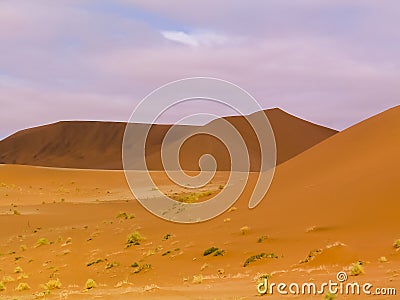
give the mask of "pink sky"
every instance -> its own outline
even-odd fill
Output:
[[[212,76],[230,81],[249,91],[260,103],[263,108],[278,107],[298,116],[326,126],[342,129],[399,103],[400,91],[400,1],[318,1],[314,0],[284,1],[229,1],[225,0],[181,1],[122,0],[116,1],[6,1],[0,3],[0,138],[24,128],[62,120],[110,120],[127,121],[136,104],[152,90],[170,81],[193,76]],[[172,122],[188,113],[206,110],[209,106],[198,103],[191,107],[184,106],[170,112],[163,120]],[[222,108],[218,108],[218,114],[230,113]]]

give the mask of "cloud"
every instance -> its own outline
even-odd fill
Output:
[[[162,36],[169,40],[189,46],[193,47],[204,46],[222,45],[228,41],[227,37],[213,33],[208,32],[198,33],[186,33],[182,31],[161,31]]]

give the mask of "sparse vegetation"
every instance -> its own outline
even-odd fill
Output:
[[[6,275],[4,276],[3,277],[1,281],[2,282],[5,284],[8,283],[13,282],[16,280],[11,276]]]
[[[26,283],[21,283],[23,282],[19,283],[17,287],[15,288],[16,290],[21,292],[22,291],[30,290],[30,286]]]
[[[220,249],[216,250],[213,254],[213,256],[223,256],[225,254],[225,250]]]
[[[400,248],[400,239],[398,239],[394,241],[393,245],[395,249],[399,250]]]
[[[224,223],[230,222],[232,220],[230,218],[226,218],[222,221],[224,221]]]
[[[135,262],[130,266],[134,268],[139,267],[139,264],[136,262]]]
[[[234,207],[231,207],[228,211],[228,212],[232,212],[237,210],[237,208],[233,206]]]
[[[59,279],[57,278],[58,279],[53,279],[48,281],[45,285],[48,290],[60,289],[62,285]]]
[[[135,274],[139,273],[143,271],[148,271],[146,270],[152,269],[152,265],[150,264],[146,264],[148,263],[140,265],[139,265],[136,267],[135,268],[134,272]]]
[[[98,264],[104,262],[104,260],[102,259],[98,259],[94,261],[92,261],[86,264],[87,267],[91,266],[95,264]]]
[[[206,249],[203,254],[203,256],[207,256],[213,253],[218,250],[219,250],[219,248],[213,247]]]
[[[192,193],[183,195],[177,198],[179,199],[176,199],[180,202],[188,203],[192,203],[196,202],[201,198],[206,197],[212,195],[212,192],[210,191],[203,191],[205,192]]]
[[[164,256],[165,256],[171,253],[171,251],[169,250],[165,252],[161,255]]]
[[[250,227],[248,226],[244,226],[240,228],[240,231],[242,235],[243,235],[247,234],[250,230]]]
[[[352,264],[350,268],[350,274],[353,276],[357,276],[364,273],[363,264],[362,260]]]
[[[120,212],[117,216],[117,218],[120,218],[125,220],[129,220],[135,218],[134,214],[129,214],[125,212]]]
[[[336,299],[336,295],[332,293],[328,292],[329,293],[325,294],[323,300],[332,300]]]
[[[49,245],[49,243],[48,239],[44,238],[39,238],[36,244],[37,247],[45,245]]]
[[[218,188],[221,190],[224,189],[224,185],[220,184]]]
[[[106,270],[110,269],[114,267],[118,267],[120,264],[117,262],[114,262],[106,264],[105,268]]]
[[[140,245],[140,242],[144,241],[146,239],[137,231],[135,231],[135,232],[128,236],[127,243],[126,247],[128,248],[134,245]]]
[[[89,279],[86,281],[85,288],[88,290],[92,289],[97,287],[97,283],[92,279]]]
[[[201,284],[203,280],[203,275],[201,274],[197,275],[194,275],[193,278],[192,283],[197,284]]]
[[[382,257],[379,257],[378,261],[381,263],[387,262],[388,261],[386,257],[384,256],[380,256]]]
[[[17,266],[14,271],[14,273],[18,274],[23,272],[23,269],[21,267]]]
[[[25,245],[21,245],[20,247],[21,251],[26,251],[27,250],[27,246]]]
[[[172,236],[173,235],[168,233],[164,235],[163,240],[167,240],[171,238]]]
[[[243,266],[246,267],[251,263],[256,261],[259,260],[267,258],[279,258],[273,253],[264,253],[264,252],[259,254],[251,256],[248,258],[246,260]]]
[[[6,290],[6,288],[3,282],[0,282],[0,292]]]
[[[267,239],[269,237],[264,235],[260,237],[259,237],[257,241],[257,243],[261,243]]]

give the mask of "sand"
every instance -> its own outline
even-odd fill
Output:
[[[349,274],[349,281],[369,282],[376,287],[395,287],[400,292],[400,252],[393,247],[394,240],[400,239],[399,194],[400,107],[395,107],[332,136],[279,165],[271,187],[265,199],[252,211],[246,207],[257,173],[252,174],[247,188],[231,210],[212,220],[199,224],[177,224],[160,219],[148,212],[134,199],[127,186],[122,171],[80,170],[11,165],[0,165],[0,271],[1,276],[12,276],[16,281],[5,284],[6,289],[0,293],[2,299],[34,299],[47,289],[43,285],[53,279],[59,279],[61,289],[53,289],[47,299],[259,299],[256,287],[260,274],[271,274],[271,282],[312,282],[319,283],[336,279],[336,272],[344,271]],[[151,175],[158,180],[162,192],[184,194],[184,189],[175,187],[165,178],[164,173],[154,171]],[[221,170],[206,189],[218,194],[219,185],[225,183],[228,173]],[[323,295],[303,296],[283,296],[274,294],[267,299],[323,299]],[[137,231],[145,239],[127,249],[128,236]],[[364,273],[350,277],[350,265],[362,260]],[[203,252],[213,246],[225,250],[224,256],[204,256]],[[245,259],[263,252],[274,255],[250,263],[244,268]],[[97,284],[96,288],[85,290],[85,282],[92,278]],[[29,284],[30,289],[25,291],[14,290],[20,282]],[[337,299],[365,299],[364,296],[338,296]],[[399,296],[374,296],[373,299],[395,299]],[[44,237],[50,244],[38,246],[38,241]],[[21,267],[23,273],[15,273],[16,267]],[[144,268],[131,267],[135,262]]]

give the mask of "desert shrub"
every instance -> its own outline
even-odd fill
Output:
[[[220,184],[222,185],[218,185],[220,186],[218,187],[220,190],[224,189],[224,185]]]
[[[114,267],[118,267],[120,264],[117,262],[114,262],[106,264],[105,268],[106,270],[110,269]]]
[[[398,240],[395,240],[393,244],[394,248],[399,249],[400,249],[400,239],[396,239]]]
[[[336,295],[332,293],[328,292],[329,293],[325,294],[323,299],[326,300],[332,300],[336,299]]]
[[[45,285],[48,290],[60,289],[62,284],[61,283],[59,279],[57,278],[58,279],[53,279],[48,281]]]
[[[85,289],[89,290],[97,287],[97,283],[92,279],[88,279],[85,284]]]
[[[222,221],[225,223],[229,222],[232,220],[230,218],[226,218]]]
[[[362,266],[363,264],[363,262],[359,261],[357,262],[352,264],[350,268],[350,272],[352,276],[357,276],[365,272],[364,271],[364,270]]]
[[[261,243],[267,239],[268,237],[264,235],[260,237],[259,237],[257,241],[257,243]]]
[[[3,282],[0,282],[0,291],[4,291],[6,288]]]
[[[21,251],[26,251],[27,250],[27,246],[25,245],[21,245],[20,247]]]
[[[164,235],[163,240],[167,240],[172,237],[172,236],[173,235],[168,233]]]
[[[237,210],[237,208],[233,206],[234,207],[229,208],[228,212],[232,212]]]
[[[202,274],[198,274],[200,275],[194,275],[193,278],[192,283],[197,284],[201,284],[203,280],[203,278]]]
[[[87,267],[91,266],[95,264],[98,264],[104,261],[102,259],[98,259],[94,261],[92,261],[86,264]]]
[[[14,273],[18,274],[23,272],[23,269],[21,267],[17,266],[14,271]]]
[[[39,238],[36,244],[38,246],[49,245],[49,241],[45,238]]]
[[[140,242],[144,241],[146,239],[137,231],[135,231],[135,232],[129,235],[127,241],[127,248],[132,246],[133,245],[140,245]]]
[[[162,252],[162,256],[165,256],[171,253],[171,251],[169,250],[167,251],[163,253]]]
[[[279,258],[273,253],[264,253],[264,252],[259,254],[251,256],[248,258],[246,260],[243,266],[246,267],[251,263],[256,261],[259,260],[266,258]]]
[[[134,268],[139,267],[139,264],[136,262],[135,262],[130,266]]]
[[[198,201],[200,198],[205,197],[212,195],[212,192],[210,191],[206,191],[204,192],[192,193],[178,197],[178,201],[188,203],[192,203]]]
[[[203,254],[203,256],[207,256],[218,250],[219,249],[215,247],[211,247],[211,248],[206,249]]]
[[[378,261],[381,263],[387,262],[388,261],[386,257],[384,256],[380,256],[382,257],[379,257]]]
[[[220,249],[216,250],[213,254],[213,256],[223,256],[225,254],[225,250]]]
[[[120,212],[117,216],[117,218],[120,218],[125,220],[129,220],[134,218],[136,217],[132,214],[128,214],[125,212]]]
[[[150,264],[141,264],[143,265],[139,265],[135,268],[134,273],[136,274],[141,272],[142,271],[146,271],[150,269],[152,269],[152,265]]]
[[[30,290],[30,286],[26,283],[21,283],[23,282],[19,283],[17,287],[16,288],[17,291],[23,291]]]
[[[15,280],[12,276],[6,275],[4,276],[3,277],[1,281],[2,282],[5,284],[7,283],[14,282]]]
[[[250,230],[251,229],[247,226],[244,226],[240,228],[240,231],[242,235],[243,235],[247,234]]]

